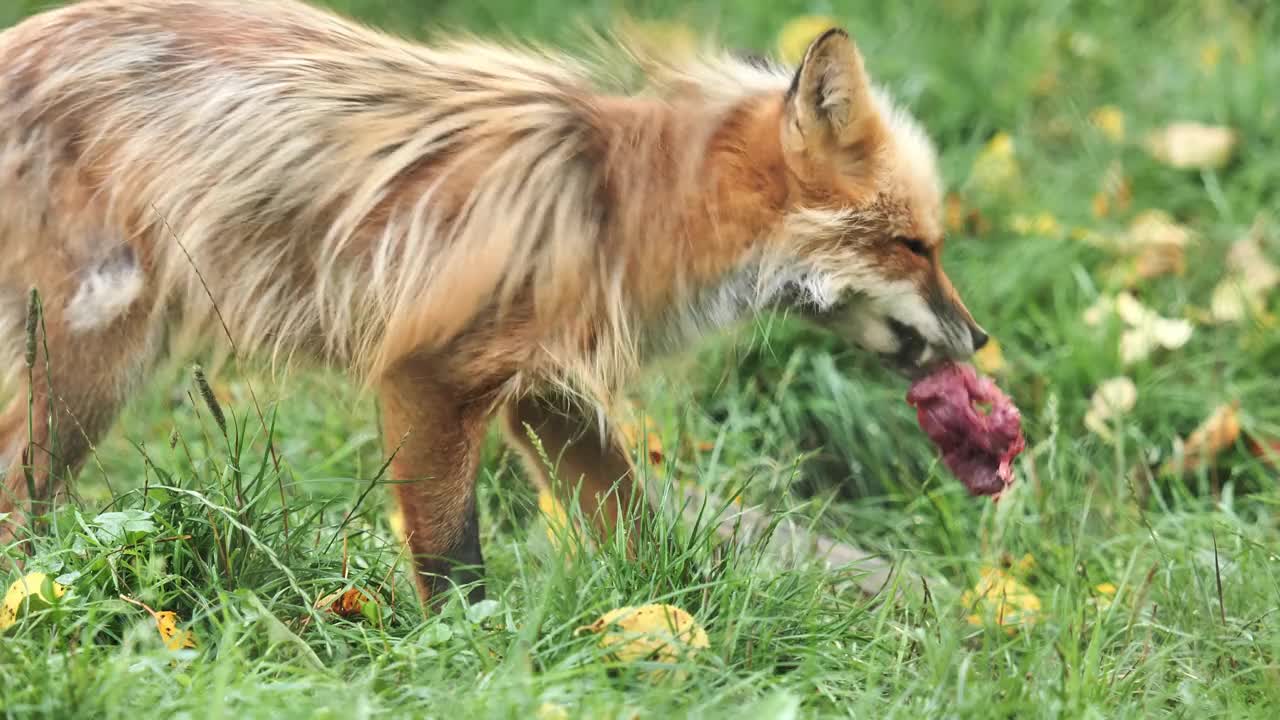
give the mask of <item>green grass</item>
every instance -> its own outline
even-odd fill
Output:
[[[782,568],[756,550],[718,547],[704,527],[658,518],[634,564],[610,546],[567,563],[551,550],[516,462],[496,441],[488,448],[479,487],[491,602],[468,608],[455,599],[440,616],[423,620],[388,528],[372,402],[321,372],[254,389],[264,398],[282,463],[276,471],[242,377],[214,378],[233,430],[222,437],[190,382],[189,366],[174,366],[136,400],[76,484],[76,501],[49,519],[30,567],[65,577],[74,591],[53,610],[31,616],[0,636],[0,709],[9,717],[529,717],[546,702],[562,705],[570,717],[1271,717],[1280,702],[1280,574],[1277,472],[1251,456],[1242,439],[1215,464],[1181,479],[1147,474],[1219,403],[1239,399],[1246,436],[1280,437],[1280,333],[1256,323],[1199,328],[1186,348],[1125,368],[1117,352],[1118,328],[1088,328],[1080,315],[1100,294],[1114,291],[1108,255],[1069,237],[1020,235],[1007,229],[1012,214],[1049,211],[1066,227],[1113,233],[1141,209],[1163,208],[1198,232],[1185,275],[1145,282],[1138,291],[1148,305],[1173,318],[1207,306],[1228,246],[1277,202],[1280,52],[1280,11],[1264,2],[1160,2],[916,0],[892,3],[707,2],[687,8],[676,2],[639,4],[640,15],[674,15],[717,31],[737,47],[769,48],[783,20],[838,6],[877,75],[915,109],[940,144],[945,175],[993,226],[981,234],[953,232],[945,262],[972,310],[1002,344],[1008,364],[1000,382],[1023,408],[1031,448],[1019,466],[1020,486],[997,506],[968,496],[935,460],[904,402],[902,383],[815,331],[767,319],[645,379],[636,393],[661,426],[668,452],[662,473],[718,490],[743,487],[746,500],[801,518],[828,535],[887,553],[932,578],[927,595],[907,592],[900,601],[867,600],[844,587],[853,569]],[[612,607],[666,601],[695,613],[712,640],[683,683],[654,684],[628,668],[610,669],[590,639],[573,632]],[[439,24],[563,41],[577,18],[607,19],[607,2],[333,0],[332,4],[409,35]],[[1218,172],[1178,171],[1151,160],[1134,139],[1167,122],[1187,119],[1230,125],[1242,134],[1236,160]],[[982,571],[1030,555],[1036,564],[1020,578],[1043,602],[1037,623],[1014,631],[969,623],[962,596]],[[982,198],[963,186],[975,157],[998,130],[1014,137],[1023,180],[1012,195]],[[1082,418],[1097,383],[1123,373],[1136,380],[1140,399],[1111,446],[1084,430]],[[315,598],[355,584],[379,588],[388,606],[381,622],[339,620],[310,611]],[[119,599],[122,594],[179,615],[200,640],[197,652],[168,653],[145,612]],[[1115,161],[1132,181],[1132,209],[1108,219],[1093,218],[1090,199]],[[1124,111],[1130,143],[1115,146],[1089,125],[1088,114],[1105,103]],[[132,512],[134,530],[113,532],[106,512]],[[0,22],[17,21],[25,4],[9,0]],[[1200,61],[1209,42],[1222,52],[1214,68]],[[1110,605],[1093,588],[1103,582],[1119,588]]]

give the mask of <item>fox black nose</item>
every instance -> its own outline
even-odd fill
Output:
[[[979,328],[974,327],[970,329],[973,348],[975,352],[980,350],[988,344],[989,340],[989,336]]]

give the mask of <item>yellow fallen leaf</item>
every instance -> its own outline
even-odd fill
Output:
[[[1010,219],[1010,229],[1016,233],[1024,236],[1055,237],[1059,236],[1061,232],[1061,226],[1055,216],[1048,212],[1042,211],[1033,215],[1015,214]]]
[[[1161,472],[1176,473],[1189,473],[1206,464],[1211,462],[1224,451],[1234,446],[1240,435],[1241,429],[1238,416],[1239,401],[1219,405],[1187,438],[1175,451],[1175,457],[1164,465]]]
[[[991,194],[1002,194],[1017,190],[1020,185],[1021,171],[1016,155],[1015,142],[1009,134],[1003,131],[996,134],[978,155],[971,169],[969,181],[982,191]]]
[[[1259,318],[1264,314],[1267,295],[1280,285],[1280,271],[1263,250],[1261,240],[1264,229],[1261,218],[1246,237],[1234,243],[1227,255],[1227,274],[1214,289],[1210,307],[1211,319],[1217,323],[1238,322],[1251,315]]]
[[[992,337],[985,346],[975,354],[973,360],[978,369],[984,374],[993,375],[1000,373],[1005,367],[1005,362],[1000,344]]]
[[[1190,340],[1194,330],[1193,326],[1188,320],[1166,318],[1145,306],[1130,293],[1121,293],[1115,300],[1115,311],[1129,327],[1121,336],[1120,345],[1121,361],[1127,365],[1145,360],[1155,349],[1177,350]]]
[[[352,587],[347,590],[333,593],[325,596],[316,601],[314,607],[348,619],[362,616],[374,623],[381,622],[381,602],[375,594],[357,587]]]
[[[1132,364],[1147,358],[1156,349],[1176,350],[1185,345],[1191,337],[1195,329],[1189,320],[1166,318],[1145,306],[1127,291],[1113,298],[1102,297],[1083,314],[1084,323],[1091,326],[1101,325],[1109,316],[1115,315],[1121,318],[1128,328],[1121,334],[1120,345],[1121,360],[1126,364]]]
[[[1002,569],[994,567],[985,567],[980,570],[980,579],[973,589],[962,594],[961,603],[973,613],[966,618],[970,624],[979,625],[994,623],[1012,634],[1016,628],[1032,626],[1037,620],[1041,609],[1041,601],[1031,590]]]
[[[144,603],[124,595],[119,595],[120,599],[140,607],[150,614],[155,622],[159,633],[167,649],[172,650],[190,649],[197,647],[195,635],[191,631],[179,629],[180,617],[173,611],[156,611]]]
[[[1160,246],[1152,245],[1143,248],[1135,259],[1134,270],[1137,279],[1147,280],[1166,275],[1173,275],[1180,276],[1186,273],[1186,258],[1184,249],[1180,246],[1168,245]]]
[[[3,606],[0,606],[0,632],[4,631],[15,624],[18,618],[26,611],[48,608],[58,599],[65,595],[67,588],[52,580],[46,573],[32,572],[13,582],[8,589],[4,597]]]
[[[1100,611],[1104,611],[1108,609],[1114,601],[1117,590],[1116,586],[1109,582],[1097,584],[1093,589],[1096,596],[1092,600],[1094,604]]]
[[[569,720],[570,715],[566,707],[560,704],[552,702],[544,702],[538,708],[535,713],[536,720]]]
[[[1093,110],[1089,117],[1091,123],[1101,134],[1114,143],[1121,143],[1125,138],[1125,116],[1120,109],[1112,105],[1104,105]]]
[[[578,628],[576,632],[589,632],[599,635],[599,643],[614,661],[625,663],[644,661],[672,664],[691,658],[699,651],[709,647],[709,640],[706,632],[691,615],[679,608],[663,604],[650,604],[637,607],[622,607],[610,611],[590,625]],[[662,670],[652,675],[655,679],[666,675]],[[683,679],[684,673],[678,672],[673,676]]]
[[[544,488],[539,490],[538,499],[538,508],[544,520],[547,539],[553,548],[559,551],[566,552],[572,551],[572,545],[565,546],[563,542],[570,529],[570,521],[567,511],[550,490]]]
[[[1215,40],[1209,40],[1202,44],[1199,53],[1199,65],[1201,70],[1206,74],[1212,74],[1218,66],[1221,60],[1222,53],[1220,44]]]
[[[786,64],[797,65],[802,61],[809,45],[826,31],[839,26],[836,20],[827,16],[810,15],[797,17],[785,23],[778,35],[777,43],[779,56]]]
[[[1113,439],[1114,420],[1127,414],[1135,407],[1137,398],[1137,387],[1131,379],[1122,376],[1109,379],[1101,383],[1092,396],[1089,409],[1084,418],[1085,427],[1109,442]]]
[[[662,441],[657,431],[657,425],[645,414],[639,421],[643,425],[645,442],[644,451],[651,465],[661,467],[665,461]],[[630,449],[638,447],[641,432],[636,423],[628,422],[622,422],[619,427]]]
[[[197,647],[194,634],[189,631],[180,629],[178,615],[171,611],[156,611],[154,617],[158,631],[162,638],[167,649],[174,650],[193,648]]]
[[[1215,169],[1223,167],[1230,161],[1238,141],[1237,133],[1229,128],[1190,122],[1172,124],[1148,135],[1146,145],[1148,152],[1159,161],[1177,169]]]
[[[1130,224],[1124,243],[1128,249],[1133,250],[1153,246],[1173,246],[1185,248],[1195,240],[1196,235],[1190,228],[1177,222],[1171,215],[1161,210],[1147,210],[1136,216]]]

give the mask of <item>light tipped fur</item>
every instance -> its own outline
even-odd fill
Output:
[[[419,46],[292,0],[89,0],[28,19],[0,35],[0,356],[12,367],[23,354],[21,299],[33,285],[42,299],[41,344],[25,390],[0,416],[0,464],[22,457],[0,484],[0,514],[52,496],[103,435],[172,332],[179,344],[227,338],[239,357],[268,356],[281,368],[302,357],[338,364],[377,389],[390,463],[424,599],[441,587],[432,577],[481,561],[473,488],[485,429],[496,414],[549,486],[524,429],[534,427],[589,489],[580,496],[612,526],[623,514],[603,497],[628,495],[629,455],[603,420],[582,405],[604,408],[640,364],[774,304],[793,307],[904,367],[969,353],[982,336],[940,268],[939,187],[932,149],[916,125],[871,84],[853,40],[837,31],[815,41],[798,71],[749,61],[709,45],[654,42],[624,30],[585,56],[457,37]],[[0,545],[14,530],[0,525]]]

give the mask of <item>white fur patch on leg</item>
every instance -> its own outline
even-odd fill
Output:
[[[106,327],[125,314],[142,293],[145,285],[145,278],[130,248],[125,247],[115,252],[84,274],[81,284],[67,307],[68,325],[73,332],[88,332]]]

